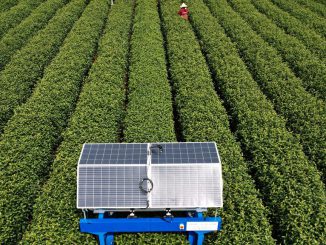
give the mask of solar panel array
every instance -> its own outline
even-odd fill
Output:
[[[77,208],[98,209],[156,208],[177,208],[222,207],[222,181],[221,164],[215,142],[208,142],[194,143],[183,142],[181,143],[140,143],[84,144],[78,165]],[[147,193],[139,187],[144,178],[150,178],[153,183],[153,190]],[[144,186],[149,188],[149,183],[145,182]]]

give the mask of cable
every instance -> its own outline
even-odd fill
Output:
[[[139,185],[139,189],[140,188],[142,192],[146,193],[150,193],[153,189],[154,185],[152,180],[148,178],[144,178],[140,181]],[[143,185],[144,181],[149,181],[151,185],[151,188],[150,188],[146,190],[143,188]]]

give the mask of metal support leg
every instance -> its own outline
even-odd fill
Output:
[[[190,244],[191,245],[202,245],[204,240],[204,233],[200,232],[188,232],[188,240]],[[201,212],[195,212],[194,215],[194,217],[202,218],[203,217],[203,213]],[[189,214],[187,215],[190,217],[192,217]]]
[[[98,233],[98,236],[100,245],[113,245],[114,237],[113,233]],[[99,213],[98,216],[99,219],[104,219],[104,213]]]
[[[114,237],[113,233],[107,233],[106,236],[106,245],[113,245],[114,243]]]
[[[101,245],[106,245],[106,238],[105,240],[106,234],[104,233],[98,233],[100,234],[96,234],[98,235],[99,243]]]
[[[197,241],[196,245],[202,245],[204,241],[204,233],[200,232],[196,232],[197,234]]]
[[[204,241],[204,236],[205,232],[188,232],[188,240],[190,244],[191,245],[202,245]]]
[[[191,245],[195,245],[196,235],[194,232],[188,232],[188,240],[190,244]]]
[[[102,245],[113,245],[114,243],[114,234],[112,233],[97,233],[96,235],[98,236],[99,244]]]

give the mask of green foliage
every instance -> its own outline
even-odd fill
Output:
[[[47,1],[45,0],[32,0],[34,1],[28,0],[21,0],[18,4],[7,11],[3,13],[0,14],[0,40],[6,32],[17,25],[25,18],[30,14],[33,9],[34,9],[43,2]]]
[[[19,0],[2,0],[0,3],[0,15],[2,11],[3,12],[8,11],[8,10],[19,2]]]
[[[130,72],[128,84],[128,102],[125,123],[124,137],[126,142],[159,142],[176,141],[174,130],[172,102],[169,82],[167,76],[162,34],[160,28],[160,21],[157,9],[157,2],[154,0],[137,0],[136,5],[134,26],[131,41],[131,51]]]
[[[230,4],[250,25],[257,33],[272,46],[276,48],[281,54],[283,58],[287,61],[294,72],[298,76],[303,80],[303,85],[308,91],[322,99],[326,99],[326,64],[323,64],[320,59],[316,58],[303,44],[294,37],[286,34],[269,19],[265,16],[257,11],[254,6],[250,2],[250,0],[229,0]]]
[[[297,2],[306,7],[312,11],[318,14],[322,17],[326,18],[326,6],[321,3],[315,2],[317,1],[305,0],[294,0]]]
[[[271,103],[266,99],[239,56],[235,47],[226,36],[220,26],[211,24],[211,29],[208,24],[205,29],[201,27],[200,34],[210,64],[214,73],[220,89],[225,98],[225,101],[232,112],[236,127],[236,131],[247,157],[251,160],[251,170],[256,180],[257,185],[261,190],[266,205],[270,210],[270,215],[274,230],[274,235],[280,243],[289,244],[320,244],[325,240],[326,204],[325,188],[314,165],[308,162],[297,139],[286,129],[284,120],[276,114]],[[230,32],[234,32],[239,36],[243,35],[242,28],[241,20],[224,1],[208,1],[211,9],[221,24]],[[257,45],[254,38],[247,41]],[[194,25],[198,18],[194,15]],[[213,19],[207,23],[214,23]],[[207,29],[216,31],[207,31]]]
[[[296,37],[304,43],[307,49],[308,49],[323,61],[326,62],[326,40],[312,30],[307,28],[302,28],[302,23],[297,19],[286,12],[280,9],[267,0],[257,0],[255,1],[251,1],[255,6],[258,10],[273,20],[274,23],[285,30],[285,32]]]
[[[288,12],[293,16],[300,20],[305,26],[314,30],[324,37],[326,37],[326,20],[314,13],[304,8],[296,3],[292,1],[282,0],[271,0],[271,1],[284,10]]]
[[[108,11],[108,5],[106,0],[93,0],[85,10],[82,16],[75,24],[59,53],[48,67],[30,99],[18,109],[6,127],[0,143],[0,160],[2,164],[0,174],[0,211],[1,215],[0,224],[0,240],[6,244],[11,243],[16,243],[27,226],[34,202],[49,171],[52,159],[53,150],[60,141],[60,135],[67,123],[69,117],[75,107],[75,103],[78,97],[84,76],[92,62],[93,55]],[[79,2],[82,6],[84,2]]]
[[[49,0],[42,4],[32,12],[30,16],[25,19],[17,26],[8,31],[6,35],[1,39],[0,44],[1,55],[0,58],[0,71],[9,61],[11,56],[27,42],[30,37],[31,37],[41,29],[47,24],[49,20],[56,12],[60,8],[66,4],[69,0]]]
[[[76,175],[77,163],[83,142],[119,142],[119,129],[122,118],[125,94],[124,83],[127,62],[129,26],[131,21],[132,9],[132,1],[121,0],[116,2],[111,8],[104,34],[100,42],[98,56],[90,71],[82,90],[75,110],[70,119],[68,128],[63,135],[63,141],[58,150],[49,179],[43,188],[41,194],[35,203],[32,222],[21,243],[26,244],[97,244],[93,236],[79,232],[79,219],[82,214],[76,210]]]
[[[320,4],[326,5],[326,1],[324,0],[315,0],[315,2],[322,3]]]
[[[0,82],[1,86],[0,95],[1,100],[0,101],[0,131],[1,131],[14,112],[14,109],[19,105],[26,101],[31,94],[36,81],[42,77],[44,68],[50,63],[51,59],[55,56],[59,49],[67,34],[81,14],[86,5],[86,0],[73,0],[70,4],[59,10],[55,17],[52,19],[46,27],[30,40],[28,44],[12,56],[11,60],[0,74]]]
[[[175,100],[182,130],[182,135],[186,141],[216,141],[222,159],[224,184],[223,188],[224,194],[224,205],[223,210],[220,214],[223,220],[223,231],[208,236],[207,244],[273,244],[270,224],[268,223],[267,212],[258,196],[259,195],[249,174],[247,165],[242,156],[240,147],[236,142],[231,132],[227,114],[221,101],[216,94],[209,71],[199,45],[189,23],[177,16],[178,6],[173,0],[161,1],[161,9],[167,42],[167,49],[173,86],[176,96]],[[206,8],[198,1],[191,1],[190,13],[198,13],[198,21],[207,34],[211,35],[215,28],[206,29],[211,21],[206,13],[201,13],[201,9]]]
[[[224,208],[217,213],[223,217],[223,231],[206,236],[206,244],[275,244],[274,238],[285,244],[321,244],[325,241],[326,205],[325,188],[313,162],[325,173],[326,169],[325,142],[326,116],[325,103],[304,90],[303,85],[283,61],[276,48],[303,80],[324,82],[325,64],[317,64],[318,58],[325,60],[325,40],[314,31],[303,27],[309,26],[325,37],[325,21],[313,13],[292,1],[272,0],[288,7],[289,14],[264,0],[250,1],[288,33],[300,39],[305,45],[287,35],[261,14],[247,1],[228,0],[274,48],[270,46],[259,36],[232,10],[225,0],[208,0],[210,9],[200,0],[190,0],[190,23],[177,16],[180,0],[136,0],[119,0],[112,6],[97,55],[93,58],[108,10],[107,0],[72,0],[70,4],[57,11],[70,0],[37,0],[5,1],[0,2],[0,37],[7,33],[0,42],[0,69],[4,69],[0,74],[0,133],[5,126],[0,145],[0,241],[5,244],[17,244],[22,236],[21,244],[97,244],[95,237],[79,232],[81,212],[76,209],[76,168],[82,144],[86,142],[119,142],[176,141],[175,130],[187,141],[216,141],[222,158],[224,186]],[[179,234],[121,234],[116,237],[115,244],[187,244],[186,237]],[[173,126],[172,99],[175,107],[177,126]],[[318,6],[307,0],[295,0],[310,6]],[[218,92],[225,102],[220,100],[215,91],[212,75]],[[168,82],[167,62],[171,81],[172,91]],[[299,135],[295,136],[286,130],[286,126]],[[298,141],[312,162],[308,162]],[[81,18],[77,21],[89,1],[90,3]],[[242,155],[240,142],[247,160]],[[163,43],[162,30],[167,42]],[[267,101],[260,88],[271,101]],[[277,115],[275,111],[282,115],[287,121]],[[236,131],[234,136],[229,128]],[[207,213],[213,215],[213,209]]]
[[[300,139],[306,153],[311,160],[315,162],[320,170],[325,176],[326,172],[326,156],[325,152],[326,144],[325,140],[326,134],[326,112],[325,103],[305,91],[301,82],[282,61],[282,59],[274,49],[267,44],[227,5],[225,1],[220,1],[216,8],[212,8],[215,15],[238,48],[249,69],[265,94],[270,98],[274,105],[276,110],[287,119],[287,126],[296,133],[300,135]],[[224,11],[227,10],[227,15]]]

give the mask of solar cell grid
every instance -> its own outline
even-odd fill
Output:
[[[162,146],[162,153],[158,149],[152,150],[152,164],[181,164],[202,163],[220,163],[218,158],[215,144],[211,142],[199,143],[189,143],[183,142],[185,143],[156,143]]]
[[[123,168],[112,165],[110,166],[102,166],[98,167],[88,166],[83,166],[79,167],[78,205],[78,207],[83,208],[119,207],[146,207],[147,203],[147,195],[140,191],[138,184],[139,184],[139,180],[146,176],[146,166],[132,167],[128,166]]]
[[[78,169],[77,207],[93,209],[104,208],[147,208],[147,204],[151,208],[213,207],[222,206],[222,183],[221,166],[215,142],[192,143],[182,142],[180,143],[128,143],[84,144],[82,152],[79,160]],[[153,192],[144,193],[139,186],[144,178],[149,178],[154,184]],[[150,146],[150,154],[147,153]]]
[[[147,144],[85,144],[80,159],[79,164],[146,164],[147,160]]]

